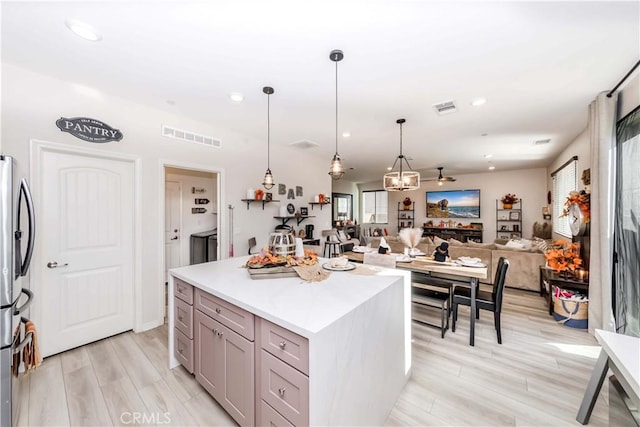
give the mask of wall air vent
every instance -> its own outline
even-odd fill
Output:
[[[208,136],[202,135],[197,133],[163,125],[162,128],[162,136],[199,144],[212,147],[219,148],[221,147],[221,140]]]
[[[457,112],[457,108],[455,104],[455,101],[446,101],[433,105],[433,106],[436,111],[439,115],[451,114],[452,113]]]
[[[296,141],[289,144],[290,146],[299,148],[304,149],[312,148],[314,147],[318,147],[319,145],[318,143],[308,140],[299,140],[301,141]]]
[[[543,145],[548,144],[552,141],[549,139],[544,139],[542,140],[538,140],[534,142],[534,145],[538,146],[539,145]]]

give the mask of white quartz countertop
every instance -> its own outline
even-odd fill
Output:
[[[251,279],[244,266],[249,257],[245,256],[190,266],[171,269],[170,274],[261,317],[308,338],[312,337],[324,328],[392,285],[401,277],[407,278],[406,284],[410,282],[410,272],[359,265],[356,270],[345,272],[332,272],[329,278],[323,282],[305,283],[301,278]],[[374,269],[373,274],[357,274],[360,269]],[[326,260],[321,258],[319,261],[322,266]]]

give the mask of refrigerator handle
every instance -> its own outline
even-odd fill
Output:
[[[23,288],[22,287],[21,292],[27,295],[27,300],[19,307],[15,307],[13,313],[13,315],[18,315],[24,311],[31,303],[33,299],[33,294],[30,290]],[[17,304],[19,299],[17,299],[15,304]]]
[[[20,182],[19,196],[18,201],[18,213],[17,218],[18,228],[20,225],[20,217],[22,196],[24,195],[27,208],[29,233],[29,238],[24,259],[23,261],[21,258],[21,243],[22,232],[19,228],[15,233],[16,247],[15,255],[16,253],[16,279],[21,276],[25,276],[28,271],[34,249],[35,237],[35,214],[32,196],[28,185],[24,177]]]

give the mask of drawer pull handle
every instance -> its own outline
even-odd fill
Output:
[[[284,396],[286,390],[285,387],[282,387],[278,389],[278,392],[280,396]]]
[[[224,334],[224,332],[220,332],[222,331],[218,332],[217,331],[217,335],[220,337],[222,337]]]
[[[216,308],[215,311],[215,312],[219,314],[221,311],[221,309],[220,308]]]
[[[286,346],[286,342],[282,341],[279,344],[280,349],[284,350]]]

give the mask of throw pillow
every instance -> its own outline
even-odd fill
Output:
[[[435,236],[434,235],[433,242],[436,246],[440,246],[440,244],[445,242],[449,243],[445,240],[440,238],[441,237]]]
[[[550,244],[551,243],[546,240],[538,237],[534,237],[533,240],[533,246],[540,252],[544,253],[548,251],[551,247]]]
[[[524,249],[525,249],[525,245],[519,240],[512,239],[508,241],[505,246],[509,248]]]
[[[516,251],[525,252],[529,252],[527,249],[519,248],[511,246],[498,244],[495,244],[496,248],[496,249],[501,250]]]
[[[453,238],[450,238],[448,241],[449,244],[453,246],[463,246],[466,244],[462,242]]]

